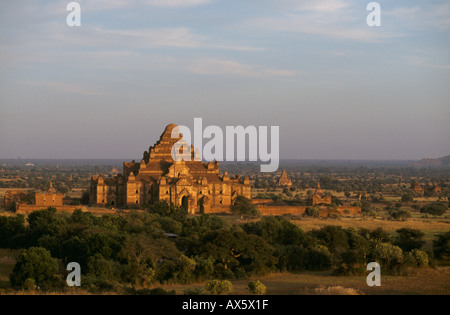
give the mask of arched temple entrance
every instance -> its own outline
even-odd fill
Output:
[[[181,208],[185,210],[189,213],[189,197],[187,196],[183,196],[181,199]]]

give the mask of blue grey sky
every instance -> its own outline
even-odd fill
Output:
[[[280,159],[417,159],[450,155],[450,3],[446,1],[378,1],[381,7],[381,27],[369,27],[366,22],[368,1],[328,0],[81,0],[81,27],[69,27],[66,23],[68,0],[16,0],[0,2],[0,158],[140,158],[143,151],[156,142],[166,125],[173,123],[192,127],[195,116],[203,118],[203,125],[280,126]]]

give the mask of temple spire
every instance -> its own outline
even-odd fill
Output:
[[[55,193],[55,190],[52,184],[52,181],[50,181],[50,183],[48,191],[50,193]]]
[[[320,182],[318,182],[317,187],[315,193],[315,195],[320,195],[322,194],[321,185],[320,187]]]

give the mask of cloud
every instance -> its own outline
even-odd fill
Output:
[[[155,6],[164,7],[176,8],[183,7],[188,7],[205,5],[210,3],[210,0],[146,0],[145,3]]]
[[[249,52],[265,50],[260,47],[224,41],[200,34],[187,27],[173,27],[130,29],[109,29],[104,27],[85,25],[75,30],[61,23],[53,22],[42,24],[37,28],[25,27],[21,29],[16,29],[11,32],[0,32],[0,38],[3,44],[0,48],[0,57],[5,61],[23,64],[27,63],[61,61],[68,55],[74,54],[85,57],[87,53],[98,52],[100,56],[107,54],[107,57],[121,56],[125,53],[152,53],[151,50],[160,49],[190,49]]]
[[[349,3],[347,1],[335,0],[317,0],[313,1],[296,1],[295,10],[300,11],[326,12],[334,12],[350,7]]]
[[[407,23],[408,27],[412,29],[420,29],[429,28],[433,29],[446,30],[450,29],[450,5],[448,2],[447,4],[435,5],[426,4],[426,5],[406,7],[398,7],[388,10],[383,10],[383,15],[391,17],[403,23]]]
[[[248,21],[248,26],[270,31],[317,35],[333,39],[342,40],[347,40],[363,42],[379,42],[384,40],[402,36],[402,34],[389,31],[379,28],[376,29],[368,27],[365,23],[350,23],[348,18],[344,17],[340,18],[329,14],[308,14],[287,14],[280,18],[261,18]]]
[[[209,58],[207,59],[197,60],[190,65],[189,68],[190,71],[197,74],[208,75],[227,75],[251,77],[256,77],[263,78],[261,77],[284,76],[293,76],[297,74],[295,71],[278,69],[268,67],[251,65],[245,64],[232,60],[228,60],[214,59]]]
[[[127,8],[137,8],[145,6],[150,6],[170,8],[183,8],[201,6],[210,4],[211,0],[78,0],[82,9],[88,11],[113,10]]]
[[[403,34],[395,31],[389,27],[383,27],[371,28],[366,23],[366,18],[369,13],[366,9],[365,5],[356,5],[352,2],[341,0],[294,1],[292,0],[284,0],[281,5],[281,9],[274,14],[252,17],[241,23],[240,27],[262,30],[266,32],[287,32],[297,34],[315,35],[332,39],[365,42],[380,42],[389,39],[403,36]]]
[[[107,93],[101,92],[97,90],[91,86],[59,82],[45,81],[22,81],[21,84],[24,85],[39,87],[57,91],[64,92],[72,94],[89,95],[95,95],[100,96],[107,95]]]
[[[439,69],[446,70],[450,69],[450,64],[439,64],[435,62],[438,60],[431,61],[431,59],[432,58],[418,55],[409,55],[411,56],[406,56],[405,59],[408,63],[414,66],[421,67],[425,67]]]

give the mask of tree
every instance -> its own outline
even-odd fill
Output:
[[[400,247],[387,243],[378,243],[375,247],[373,254],[374,261],[378,262],[382,268],[388,270],[392,270],[396,269],[400,266],[403,261],[403,253]]]
[[[308,233],[316,239],[318,240],[319,244],[323,245],[332,253],[338,251],[347,250],[349,247],[348,243],[348,239],[346,231],[339,226],[326,226],[318,230],[313,230]]]
[[[274,255],[274,248],[268,244],[263,238],[256,235],[248,234],[242,231],[227,231],[221,230],[207,233],[200,241],[193,244],[190,250],[190,256],[198,256],[204,259],[211,258],[214,262],[214,274],[218,277],[248,276],[265,274],[275,266],[276,262]]]
[[[422,207],[420,211],[422,213],[427,213],[436,216],[440,216],[444,214],[447,211],[448,207],[443,203],[437,202],[432,203],[432,204]]]
[[[9,217],[4,216],[0,216],[0,247],[10,247],[10,239],[16,235],[25,231],[25,219],[23,215],[17,215]]]
[[[49,207],[46,209],[31,212],[28,216],[28,220],[30,231],[34,240],[38,240],[40,236],[47,234],[50,235],[54,235],[58,232],[60,227],[64,225],[65,223],[63,218],[57,214],[57,209],[53,207]]]
[[[343,204],[343,203],[338,197],[334,196],[332,196],[332,203],[338,206],[342,206]]]
[[[417,266],[418,267],[426,267],[429,265],[429,261],[427,253],[416,249],[413,249],[410,254],[413,258],[414,259]]]
[[[383,230],[383,228],[379,227],[374,230],[370,232],[369,230],[368,235],[369,233],[368,238],[369,239],[377,243],[389,243],[392,241],[391,237],[389,233]],[[364,229],[362,229],[361,228],[360,233],[363,233]]]
[[[305,239],[303,231],[296,225],[291,222],[285,218],[280,216],[265,216],[260,221],[248,223],[243,225],[243,229],[248,233],[253,234],[260,236],[270,244],[293,245],[299,245],[303,243]]]
[[[51,256],[50,252],[44,248],[40,247],[31,247],[23,252],[18,258],[10,277],[10,282],[13,287],[22,287],[27,283],[27,287],[31,281],[26,279],[32,279],[37,286],[41,288],[47,289],[51,287],[55,284],[56,279],[55,275],[58,270],[57,260]]]
[[[398,220],[403,221],[407,220],[407,218],[411,217],[411,215],[410,211],[403,209],[393,209],[389,211],[389,216],[395,220]]]
[[[125,279],[130,282],[134,288],[135,285],[143,285],[147,286],[152,283],[154,275],[154,266],[156,265],[156,261],[154,261],[154,255],[152,251],[152,245],[153,241],[149,238],[142,235],[137,236],[133,235],[128,238],[119,255],[119,257],[123,259],[126,263],[125,270]]]
[[[421,249],[425,242],[423,238],[425,234],[419,230],[412,229],[408,228],[401,228],[396,231],[398,235],[397,235],[395,239],[394,244],[400,247],[404,252],[409,252],[415,249]]]
[[[445,233],[438,235],[436,240],[433,240],[433,248],[434,254],[436,258],[446,260],[450,260],[450,231]]]
[[[185,220],[187,214],[187,210],[182,207],[177,207],[172,203],[168,204],[168,203],[164,201],[161,201],[157,203],[152,205],[148,209],[150,213],[154,213],[158,214],[162,216],[170,217],[176,220],[181,222]]]
[[[308,270],[316,271],[327,270],[331,267],[332,263],[332,256],[330,252],[327,247],[322,245],[318,245],[307,250],[305,259],[305,263],[304,267]]]
[[[108,290],[112,290],[118,283],[120,279],[121,270],[119,263],[112,260],[108,260],[104,258],[101,254],[96,254],[89,257],[87,261],[87,273],[85,277],[83,277],[83,285],[88,287]],[[124,274],[129,277],[130,273],[129,270],[125,270]]]
[[[195,260],[184,255],[180,255],[176,260],[166,260],[162,262],[160,266],[158,266],[157,274],[156,276],[159,281],[163,283],[169,283],[173,282],[178,283],[188,283],[192,281],[194,277],[194,271],[196,267],[196,262]]]
[[[255,217],[260,216],[260,212],[259,211],[255,205],[251,203],[251,200],[243,196],[239,195],[236,199],[234,203],[231,207],[231,211],[233,214],[237,214],[243,216]]]
[[[370,201],[366,200],[361,200],[361,211],[364,213],[369,213],[371,209],[370,208],[371,204]]]
[[[89,191],[83,191],[82,196],[80,200],[80,204],[85,205],[89,205],[90,201],[90,195]]]
[[[406,193],[402,195],[401,200],[403,202],[413,202],[414,199],[412,194],[408,193]]]
[[[182,236],[186,236],[195,239],[199,239],[203,237],[207,232],[215,230],[226,229],[229,227],[228,223],[219,217],[215,216],[212,216],[208,214],[202,214],[204,215],[197,216],[191,219],[187,219],[184,223],[182,227]]]
[[[361,250],[356,249],[350,250],[344,252],[340,255],[340,259],[337,265],[336,273],[342,275],[346,275],[363,274],[366,269],[365,268],[366,261],[365,260],[365,253]]]

